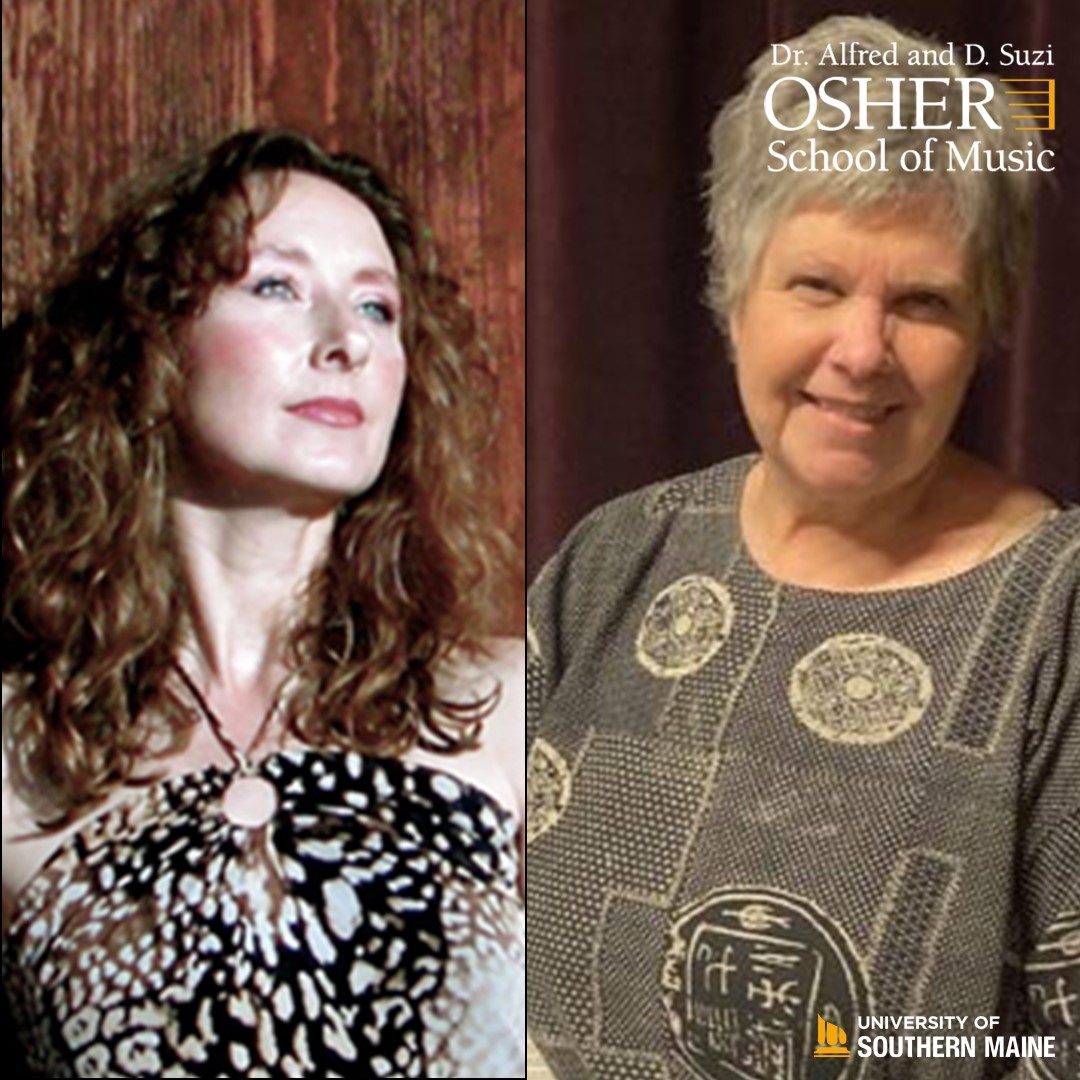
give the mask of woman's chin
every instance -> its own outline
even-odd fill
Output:
[[[798,488],[823,500],[831,502],[845,499],[860,500],[883,495],[903,485],[905,478],[892,462],[886,462],[864,453],[829,450],[806,455],[801,459],[784,461],[782,469],[795,483]]]

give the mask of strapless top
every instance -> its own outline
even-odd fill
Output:
[[[488,794],[439,770],[351,752],[298,749],[278,752],[257,768],[278,792],[279,808],[268,824],[254,829],[233,824],[221,811],[221,798],[235,772],[216,766],[161,781],[90,820],[59,847],[22,893],[4,945],[4,982],[31,1067],[48,1077],[524,1077],[524,912],[517,888],[518,864],[513,817]]]

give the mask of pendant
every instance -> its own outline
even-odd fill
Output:
[[[222,796],[222,810],[227,819],[237,825],[251,829],[259,828],[267,824],[273,817],[278,807],[278,795],[274,786],[264,777],[249,775],[240,775],[231,780]]]

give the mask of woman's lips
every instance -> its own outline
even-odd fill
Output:
[[[364,414],[358,402],[349,398],[322,397],[314,399],[310,399],[288,407],[287,411],[303,419],[328,426],[340,428],[356,427],[364,423]]]
[[[869,402],[815,395],[801,390],[799,395],[804,401],[825,413],[856,426],[874,428],[883,423],[901,407],[899,404]]]

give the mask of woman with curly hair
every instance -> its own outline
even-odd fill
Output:
[[[515,838],[522,809],[521,649],[495,638],[508,560],[483,462],[492,432],[493,371],[456,285],[438,272],[431,246],[404,201],[368,163],[288,133],[248,132],[226,140],[132,202],[74,268],[6,326],[3,895],[5,983],[32,1066],[49,1076],[511,1076],[523,1073],[523,919]]]

